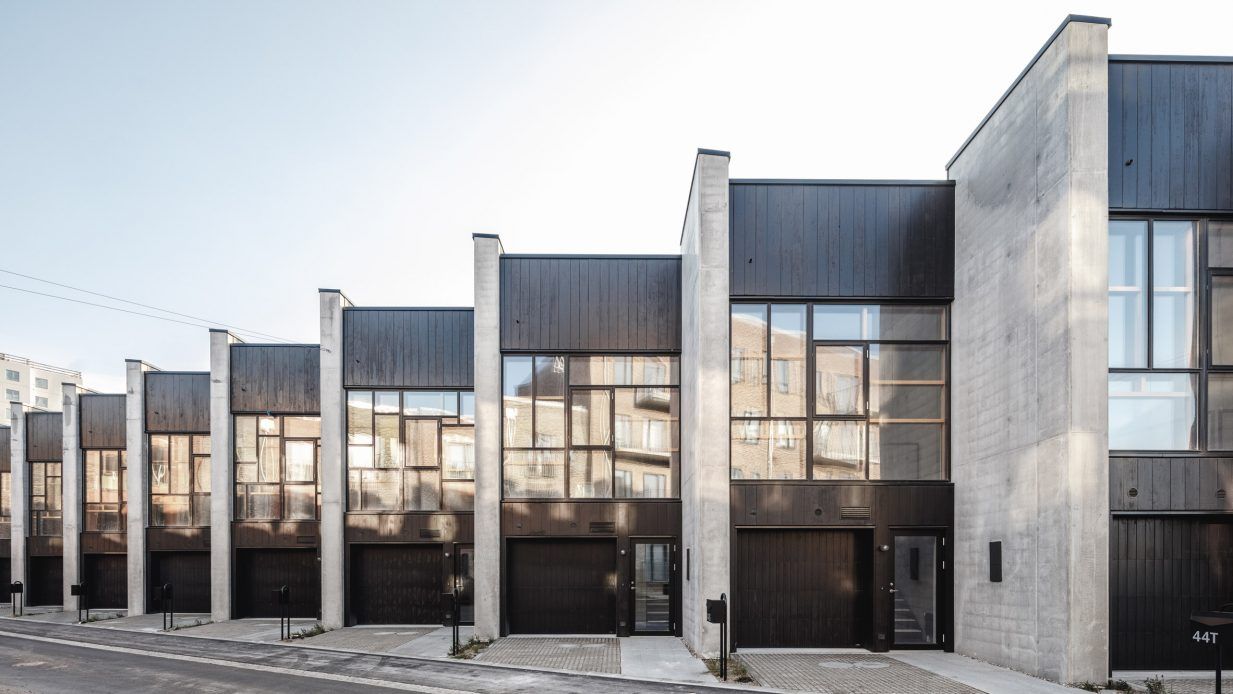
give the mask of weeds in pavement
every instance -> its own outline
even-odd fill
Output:
[[[451,656],[458,659],[472,659],[489,646],[493,641],[479,639],[474,637],[465,643],[460,645],[458,650]]]
[[[738,659],[730,656],[728,659],[728,680],[740,683],[753,683],[754,681],[752,677]],[[720,660],[716,658],[714,659],[703,659],[703,661],[710,672],[717,678],[720,676]]]
[[[322,626],[319,622],[311,627],[303,628],[291,635],[291,639],[307,639],[324,633],[328,630]]]

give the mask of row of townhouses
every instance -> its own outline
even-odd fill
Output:
[[[16,404],[0,440],[5,572],[24,583],[26,604],[75,606],[69,585],[85,583],[92,606],[160,610],[156,586],[172,583],[176,608],[221,620],[277,615],[270,590],[287,584],[294,616],[319,617],[325,626],[442,623],[443,594],[458,590],[464,618],[482,639],[527,633],[677,635],[700,655],[719,651],[720,627],[705,620],[706,599],[729,601],[731,647],[941,648],[1062,682],[1103,679],[1111,669],[1204,668],[1211,654],[1187,640],[1189,613],[1233,600],[1233,216],[1233,58],[1108,55],[1106,19],[1071,15],[1052,35],[948,164],[946,181],[730,179],[728,152],[698,150],[676,256],[510,254],[496,235],[474,235],[474,308],[357,307],[339,290],[320,290],[320,344],[249,344],[222,330],[210,333],[210,372],[169,371],[129,360],[125,394],[97,394],[66,384],[61,413]]]

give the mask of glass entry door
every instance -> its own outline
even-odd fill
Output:
[[[674,632],[673,613],[674,545],[669,541],[636,541],[632,543],[633,564],[631,588],[632,594],[633,634],[670,634]]]
[[[908,535],[894,537],[894,568],[890,594],[892,599],[893,647],[940,647],[940,586],[944,562],[939,535]]]

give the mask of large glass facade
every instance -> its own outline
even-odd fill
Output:
[[[150,526],[155,527],[202,527],[210,525],[211,464],[210,459],[211,444],[209,435],[172,434],[168,435],[150,435],[149,443]]]
[[[348,487],[348,510],[353,512],[434,511],[471,511],[474,503],[474,393],[467,391],[445,390],[348,390],[347,395]]]
[[[315,416],[268,416],[236,415],[235,420],[235,519],[240,520],[315,520],[319,518],[320,496],[319,452],[320,418]]]
[[[60,537],[62,533],[62,517],[63,511],[61,462],[31,462],[30,467],[30,532],[31,536],[50,537]]]
[[[947,442],[947,324],[945,307],[915,305],[802,304],[737,304],[731,307],[731,475],[733,479],[946,480]]]
[[[677,357],[629,355],[577,356],[551,355],[511,355],[504,358],[503,447],[504,498],[676,498],[679,494],[679,363]]]
[[[123,532],[126,528],[127,506],[126,481],[126,450],[85,450],[83,454],[83,530],[87,532]]]
[[[11,471],[0,471],[0,540],[6,540],[11,538],[12,502]]]

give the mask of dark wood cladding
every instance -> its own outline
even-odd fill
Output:
[[[239,344],[231,346],[231,410],[238,413],[320,414],[320,348],[316,345],[248,345]]]
[[[146,430],[151,433],[199,433],[208,434],[210,430],[209,415],[210,378],[208,372],[146,372],[144,382]]]
[[[955,209],[954,186],[925,183],[882,184],[851,182],[782,183],[734,181],[730,187],[730,292],[733,297],[789,297],[952,298],[954,291],[954,230]]]
[[[30,606],[45,606],[62,605],[63,599],[63,561],[59,555],[32,555],[27,559],[25,595],[25,605]]]
[[[161,611],[163,606],[154,597],[154,588],[170,582],[173,587],[174,605],[168,605],[181,612],[196,612],[201,613],[210,611],[210,552],[177,552],[151,551],[149,558],[147,603],[149,612]]]
[[[503,502],[503,534],[508,537],[532,536],[602,536],[680,536],[681,516],[680,501],[613,501],[579,502],[563,501],[541,502]]]
[[[82,394],[80,398],[80,448],[85,449],[123,449],[127,446],[126,431],[126,395]]]
[[[195,527],[191,528],[147,528],[147,547],[150,552],[165,551],[186,551],[209,550],[210,546],[210,529],[206,527]]]
[[[1211,668],[1212,646],[1195,643],[1186,637],[1193,631],[1188,619],[1193,612],[1219,609],[1233,597],[1233,518],[1227,517],[1114,517],[1110,524],[1110,601],[1111,669],[1198,670]],[[1233,657],[1233,648],[1225,643],[1224,658]]]
[[[26,459],[30,462],[61,462],[63,453],[62,446],[63,435],[62,422],[62,414],[58,412],[31,412],[26,414]]]
[[[233,582],[235,603],[233,610],[235,618],[269,618],[281,616],[279,607],[272,596],[272,592],[285,585],[289,588],[290,616],[301,618],[319,618],[321,595],[321,572],[316,549],[246,549],[235,551],[235,573]]]
[[[127,549],[127,533],[114,533],[81,532],[80,537],[80,551],[84,554],[104,554],[125,553]]]
[[[1111,457],[1110,462],[1110,509],[1115,512],[1120,511],[1233,511],[1233,458],[1181,457]]]
[[[7,472],[11,470],[11,429],[8,427],[0,427],[0,472]]]
[[[507,544],[508,598],[507,615],[509,633],[514,634],[617,634],[618,584],[618,548],[614,539],[555,538],[551,539],[521,539]]]
[[[315,548],[319,542],[319,521],[243,521],[233,523],[233,544],[235,548]]]
[[[88,603],[91,608],[100,608],[123,609],[127,607],[127,557],[123,554],[103,554],[87,553],[83,555],[82,570],[88,597]]]
[[[882,485],[858,484],[757,483],[731,485],[731,521],[734,526],[795,527],[858,526],[907,526],[950,527],[953,517],[953,486],[948,484],[915,485],[907,484]]]
[[[501,343],[502,350],[668,352],[680,350],[681,342],[681,265],[679,257],[600,257],[502,256],[500,265]]]
[[[1112,209],[1193,210],[1233,210],[1233,69],[1233,63],[1140,62],[1119,60],[1109,62],[1109,131],[1108,154],[1109,204]]]
[[[419,542],[473,543],[473,513],[449,514],[445,513],[429,514],[401,513],[347,513],[345,517],[345,537],[347,542],[373,543],[390,542],[410,543]]]
[[[58,557],[62,555],[63,551],[63,538],[60,536],[29,536],[27,539],[27,553],[31,556],[51,556]]]
[[[474,314],[472,309],[374,309],[344,309],[343,316],[344,387],[473,388]]]
[[[442,594],[448,585],[445,554],[441,544],[362,544],[349,547],[350,572],[349,576],[351,616],[354,624],[435,624],[443,622]]]

